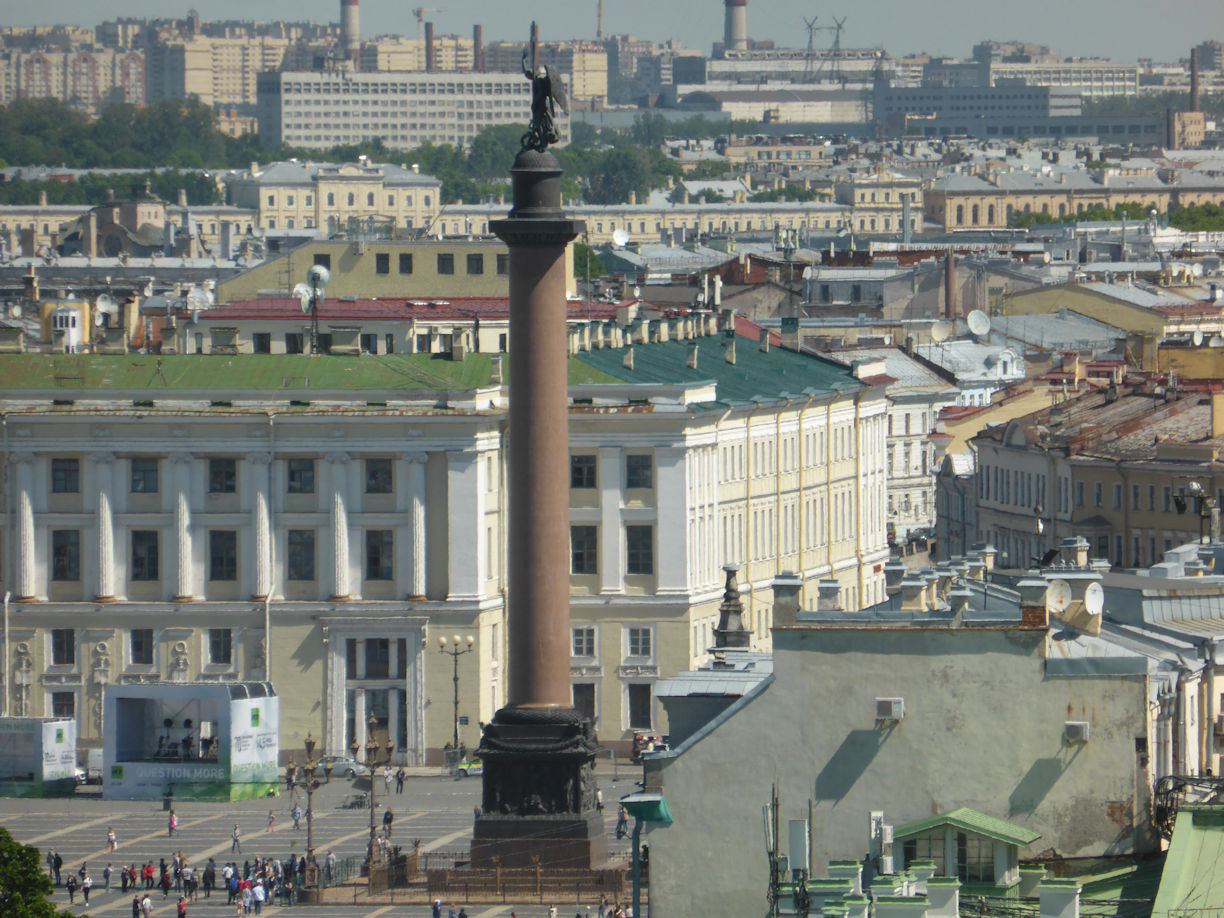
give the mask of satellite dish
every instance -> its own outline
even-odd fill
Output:
[[[1201,330],[1196,329],[1193,334],[1192,338],[1193,344],[1196,348],[1202,346],[1204,340],[1204,336]]]
[[[975,337],[982,337],[988,334],[991,328],[991,323],[989,318],[983,311],[975,309],[970,312],[966,319],[969,330]]]
[[[1213,348],[1218,348],[1224,346],[1224,337],[1219,335],[1215,335],[1208,341],[1208,345]]]
[[[640,299],[641,292],[640,287],[636,286],[633,289],[633,295],[635,300]]]
[[[307,271],[307,276],[310,283],[313,287],[321,289],[327,286],[330,280],[330,273],[328,269],[321,265],[314,265]]]
[[[114,298],[106,294],[100,294],[95,301],[95,306],[94,323],[99,327],[103,325],[107,316],[113,316],[118,314],[118,303]]]
[[[1072,600],[1072,593],[1069,583],[1063,579],[1055,579],[1049,582],[1047,589],[1047,606],[1050,611],[1057,614],[1063,612]]]
[[[941,322],[935,322],[930,329],[930,336],[933,342],[938,343],[944,341],[950,337],[951,333],[951,328],[947,323]]]
[[[1089,614],[1094,616],[1102,614],[1104,603],[1104,592],[1099,582],[1094,582],[1089,584],[1085,591],[1084,600],[1084,607]]]
[[[195,311],[206,309],[211,306],[210,298],[207,292],[198,287],[192,287],[188,292],[185,299],[187,305],[190,310]]]
[[[8,313],[10,318],[20,318],[22,315],[22,308],[20,304],[14,304],[9,307]]]
[[[304,283],[297,283],[293,289],[292,295],[300,301],[301,307],[304,313],[309,312],[310,308],[310,302],[312,295],[312,291],[310,287]]]
[[[629,234],[624,228],[617,228],[612,234],[613,244],[618,247],[623,247],[629,242]]]

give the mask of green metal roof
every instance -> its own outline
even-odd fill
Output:
[[[962,807],[952,811],[895,827],[894,836],[899,839],[913,836],[946,825],[950,825],[1006,843],[1024,847],[1041,837],[1040,834],[1023,827],[967,807]]]
[[[394,390],[471,389],[491,385],[492,354],[470,354],[460,361],[429,354],[395,354],[375,356],[305,355],[83,355],[15,354],[0,356],[0,390],[143,390],[152,395],[158,391],[191,390]],[[569,360],[570,384],[615,383],[618,379],[574,359]]]
[[[776,346],[762,353],[757,342],[743,337],[736,337],[736,364],[725,361],[721,337],[708,337],[687,341],[670,341],[634,345],[633,370],[623,366],[624,350],[619,348],[603,349],[580,353],[573,359],[625,383],[678,385],[713,381],[716,385],[716,404],[724,405],[746,403],[758,398],[775,399],[785,392],[798,397],[806,388],[821,391],[857,390],[864,387],[847,367],[813,355],[796,353]],[[688,368],[686,360],[692,344],[698,347],[697,368]]]
[[[1224,905],[1224,863],[1220,856],[1224,846],[1224,805],[1183,805],[1178,811],[1163,873],[1152,911],[1153,915],[1165,915],[1202,910],[1215,911]]]

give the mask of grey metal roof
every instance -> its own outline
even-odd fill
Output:
[[[887,385],[886,390],[890,395],[946,394],[950,399],[956,396],[957,388],[926,366],[895,347],[849,347],[825,352],[827,357],[848,364],[861,361],[884,360],[885,373],[897,381]]]

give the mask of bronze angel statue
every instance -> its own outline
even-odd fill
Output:
[[[531,120],[528,130],[521,139],[521,149],[526,150],[533,149],[543,153],[548,145],[557,143],[561,138],[556,123],[557,110],[568,114],[568,105],[565,87],[561,73],[555,69],[546,65],[537,66],[534,70],[528,63],[529,50],[523,50],[522,68],[532,85]]]

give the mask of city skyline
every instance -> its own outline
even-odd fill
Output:
[[[967,57],[975,43],[985,39],[1026,41],[1049,46],[1056,53],[1134,61],[1141,57],[1169,63],[1188,56],[1189,46],[1203,40],[1224,38],[1224,7],[1212,0],[1178,0],[1162,31],[1131,27],[1151,15],[1152,5],[1135,0],[1086,0],[1072,5],[1043,0],[1023,5],[986,4],[976,0],[940,0],[922,5],[890,0],[861,0],[856,4],[829,5],[791,0],[751,0],[748,9],[748,33],[753,39],[775,41],[779,46],[802,47],[807,43],[804,19],[817,15],[819,27],[845,16],[842,47],[882,47],[895,57],[916,52]],[[513,6],[469,0],[460,0],[428,14],[438,33],[470,34],[472,25],[482,23],[486,40],[524,38],[531,17],[539,20],[543,40],[595,38],[596,0],[533,0]],[[641,0],[603,3],[603,36],[626,33],[658,41],[670,38],[707,54],[724,29],[720,0],[702,0],[709,8],[709,16],[694,21],[692,5],[661,7]],[[69,24],[91,27],[106,19],[125,17],[182,18],[191,7],[190,0],[179,7],[152,0],[120,0],[107,6],[105,14],[66,0],[46,0],[36,8],[10,0],[0,0],[0,22],[11,26]],[[378,0],[361,0],[361,32],[365,39],[388,33],[416,36],[416,23],[409,6]],[[209,19],[252,19],[266,21],[287,18],[282,4],[218,0],[200,11]],[[292,19],[338,22],[338,0],[304,0],[292,7]],[[831,32],[817,33],[816,46],[829,47]]]

